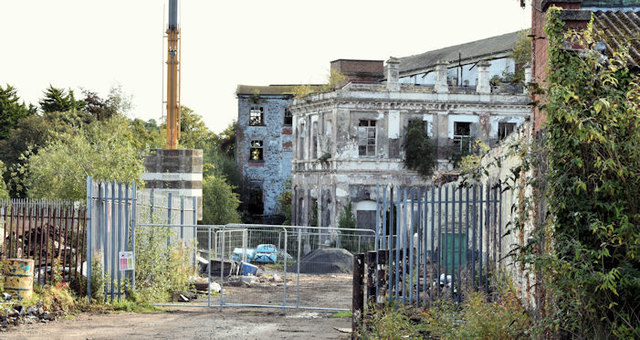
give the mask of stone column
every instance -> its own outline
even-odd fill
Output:
[[[385,70],[386,80],[386,87],[388,91],[400,91],[399,74],[399,59],[394,57],[390,57],[386,62]]]
[[[527,87],[532,81],[532,72],[530,63],[526,63],[524,67],[524,83],[523,92],[524,94],[528,94],[529,91]]]
[[[489,72],[490,62],[484,60],[477,63],[476,67],[478,68],[478,75],[477,88],[476,90],[478,93],[485,94],[491,93],[491,89],[489,76]]]
[[[436,75],[435,88],[436,93],[448,93],[447,74],[447,68],[448,64],[445,60],[441,60],[436,63],[435,69]]]

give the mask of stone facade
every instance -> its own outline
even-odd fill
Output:
[[[293,86],[241,86],[237,90],[238,108],[236,151],[236,163],[246,185],[249,189],[249,206],[250,212],[266,222],[273,220],[275,216],[280,214],[278,207],[278,198],[285,189],[286,185],[290,178],[292,157],[292,136],[291,121],[285,121],[285,113],[292,101],[292,94]]]
[[[522,89],[509,89],[505,92],[490,86],[490,62],[480,62],[476,64],[478,76],[476,88],[453,87],[447,82],[448,62],[439,62],[435,70],[435,85],[400,84],[399,59],[393,58],[386,62],[384,82],[372,83],[351,83],[332,92],[315,94],[296,100],[291,108],[293,115],[293,142],[292,199],[294,223],[300,225],[315,224],[336,227],[343,209],[350,201],[360,228],[374,228],[377,185],[423,186],[428,182],[416,173],[404,168],[402,147],[409,120],[425,121],[425,131],[433,140],[437,150],[438,168],[442,171],[452,170],[451,154],[466,141],[482,140],[491,146],[522,124],[530,114],[529,99]]]

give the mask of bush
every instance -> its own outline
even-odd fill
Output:
[[[173,292],[189,290],[189,277],[194,271],[190,261],[190,252],[188,247],[180,245],[171,248],[167,246],[167,239],[174,235],[170,228],[147,227],[137,227],[136,232],[136,284],[133,299],[141,303],[164,302],[170,301]]]
[[[387,306],[376,310],[366,318],[366,324],[360,335],[364,338],[416,338],[469,339],[500,339],[533,338],[532,320],[516,295],[510,291],[506,291],[496,301],[488,302],[487,297],[479,293],[471,293],[460,305],[448,299],[436,300],[430,309],[422,310],[411,307],[402,308]]]

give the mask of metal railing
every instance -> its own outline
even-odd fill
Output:
[[[25,258],[34,260],[34,281],[38,284],[54,284],[54,275],[59,274],[62,281],[70,283],[73,288],[80,293],[82,285],[78,283],[84,270],[85,252],[86,218],[86,210],[83,203],[68,201],[13,199],[0,201],[0,226],[3,230],[3,258]]]
[[[438,186],[429,186],[422,188],[378,188],[377,250],[368,261],[376,273],[370,280],[375,287],[369,301],[395,301],[404,304],[427,305],[436,299],[447,295],[456,300],[462,300],[463,291],[478,290],[489,292],[490,282],[503,255],[502,241],[503,227],[502,193],[499,183],[461,187],[454,183]]]

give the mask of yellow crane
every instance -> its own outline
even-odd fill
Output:
[[[166,33],[168,42],[167,69],[167,99],[166,104],[167,113],[166,117],[167,137],[166,149],[177,149],[180,136],[180,42],[180,29],[178,23],[178,0],[169,0],[169,19]]]

